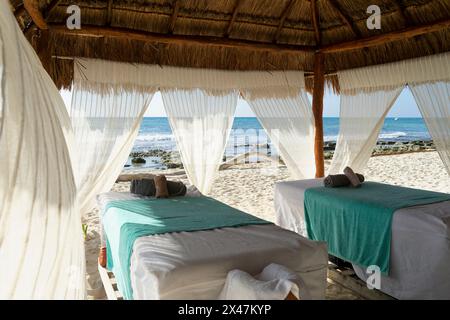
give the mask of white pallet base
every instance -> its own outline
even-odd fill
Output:
[[[123,297],[119,291],[117,287],[117,283],[113,273],[104,268],[99,264],[98,265],[98,270],[105,290],[108,300],[123,300]]]

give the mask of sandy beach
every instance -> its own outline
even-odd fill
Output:
[[[246,164],[233,166],[220,172],[210,195],[215,198],[231,206],[270,221],[274,221],[273,193],[274,183],[290,179],[286,167],[275,167],[267,162],[259,164]],[[375,181],[436,191],[450,193],[450,179],[436,152],[419,152],[396,155],[389,155],[372,157],[369,162],[368,169],[364,173],[367,180]],[[104,299],[104,293],[97,269],[97,256],[100,243],[98,210],[94,210],[85,216],[83,222],[88,226],[85,244],[87,261],[87,281],[89,299]],[[330,283],[327,292],[327,299],[356,299],[359,298],[350,291]],[[153,171],[153,173],[166,174],[169,179],[180,180],[187,183],[186,175],[178,168],[164,171]],[[115,184],[112,190],[125,192],[129,191],[129,182],[120,182]],[[127,170],[126,173],[138,173],[143,171],[135,170]],[[326,166],[330,164],[328,159]]]

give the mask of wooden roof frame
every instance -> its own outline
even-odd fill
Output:
[[[234,47],[238,48],[284,52],[303,52],[310,53],[315,52],[330,53],[347,51],[374,46],[403,39],[412,38],[424,34],[435,32],[450,27],[450,19],[420,25],[410,26],[407,22],[406,16],[402,6],[398,0],[392,0],[395,4],[401,17],[405,20],[405,28],[368,37],[363,37],[347,15],[335,0],[326,0],[343,22],[347,26],[353,31],[355,39],[329,45],[321,46],[321,34],[319,18],[319,12],[317,6],[317,0],[307,0],[311,3],[312,21],[316,42],[315,46],[290,45],[278,43],[279,36],[290,10],[297,0],[290,0],[279,20],[278,26],[272,43],[233,39],[229,38],[233,25],[237,18],[242,1],[237,0],[226,31],[223,38],[218,37],[204,36],[174,35],[173,32],[182,0],[174,0],[172,15],[169,22],[167,34],[158,34],[149,32],[111,27],[113,0],[108,0],[107,13],[107,24],[103,27],[84,25],[83,30],[64,30],[63,25],[51,25],[52,31],[69,35],[92,37],[106,37],[110,36],[128,38],[167,43],[179,42],[203,45]],[[46,9],[41,12],[37,8],[37,0],[24,0],[24,5],[19,5],[14,12],[16,16],[22,14],[24,10],[28,12],[34,24],[41,30],[48,30],[49,26],[46,21],[50,13],[58,4],[61,0],[52,0]]]

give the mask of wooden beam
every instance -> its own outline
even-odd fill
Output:
[[[236,0],[232,15],[231,20],[230,20],[226,31],[224,35],[224,37],[228,38],[231,32],[233,25],[235,22],[240,8],[243,2],[243,0]]]
[[[113,0],[108,0],[107,9],[106,25],[109,26],[111,25],[112,19],[112,8]]]
[[[405,39],[414,37],[420,35],[438,31],[445,29],[450,27],[450,19],[447,19],[429,24],[418,26],[409,27],[401,30],[373,36],[365,38],[324,46],[319,49],[320,52],[325,53],[333,53],[353,50],[368,47],[380,45],[391,42]]]
[[[295,0],[290,0],[287,5],[280,18],[280,21],[275,34],[274,41],[276,43],[278,41],[279,37],[284,25],[285,21],[287,17],[291,11],[294,4],[295,4]]]
[[[39,2],[36,0],[24,0],[24,5],[25,9],[28,13],[32,19],[33,23],[40,29],[43,30],[47,30],[48,26],[41,11],[39,9]]]
[[[173,11],[171,17],[169,21],[168,31],[171,35],[173,33],[175,25],[179,10],[180,5],[180,1],[179,0],[175,0],[174,5]]]
[[[33,20],[25,26],[24,31],[23,29],[24,34],[28,34],[29,30],[31,29],[33,25],[36,25],[39,29],[44,30],[48,30],[47,19],[49,15],[50,15],[52,11],[62,0],[52,0],[51,2],[43,12],[40,11],[38,6],[37,1],[26,1],[20,6],[18,8],[15,12],[16,17],[20,15],[25,11],[27,11]]]
[[[121,28],[91,26],[84,24],[82,29],[69,30],[64,24],[50,24],[50,29],[54,32],[67,35],[101,38],[120,38],[134,40],[168,44],[183,44],[218,47],[245,49],[255,51],[260,51],[295,54],[304,53],[311,53],[315,52],[316,48],[311,46],[304,46],[266,43],[244,40],[229,39],[207,36],[190,36],[184,35],[162,34],[139,31]]]
[[[350,28],[355,36],[356,37],[361,37],[361,35],[360,31],[356,27],[349,16],[345,13],[343,9],[336,0],[328,0],[328,3],[339,16],[344,23]]]
[[[317,0],[310,0],[311,10],[311,17],[312,23],[314,30],[316,45],[319,46],[321,45],[321,37],[320,28],[319,15],[317,5]]]
[[[314,139],[314,148],[316,171],[316,178],[323,177],[325,172],[324,169],[324,152],[323,148],[324,144],[323,127],[323,101],[325,81],[325,72],[324,55],[321,53],[315,53],[314,58],[314,75],[313,96],[312,109],[314,117],[315,130],[314,131],[315,138]]]

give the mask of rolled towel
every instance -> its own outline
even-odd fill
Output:
[[[155,182],[153,178],[149,179],[145,178],[146,179],[135,179],[131,181],[130,188],[130,192],[132,193],[141,195],[146,196],[155,196],[156,192]]]
[[[182,182],[178,181],[167,181],[167,186],[169,194],[170,197],[181,196],[185,196],[187,191],[187,187]]]
[[[154,178],[149,179],[135,179],[131,181],[130,188],[130,192],[136,194],[146,196],[150,196],[152,197],[156,195],[156,188]],[[185,196],[187,191],[186,186],[182,182],[174,181],[167,181],[167,186],[168,192],[170,197],[181,196]]]
[[[350,167],[345,167],[343,171],[346,176],[350,181],[351,186],[354,187],[360,187],[361,185],[361,183],[358,177]]]
[[[324,186],[327,187],[341,187],[350,185],[350,181],[346,175],[344,174],[338,174],[334,175],[328,175],[324,180]],[[363,183],[365,179],[363,175],[358,173],[356,174],[360,182]]]

